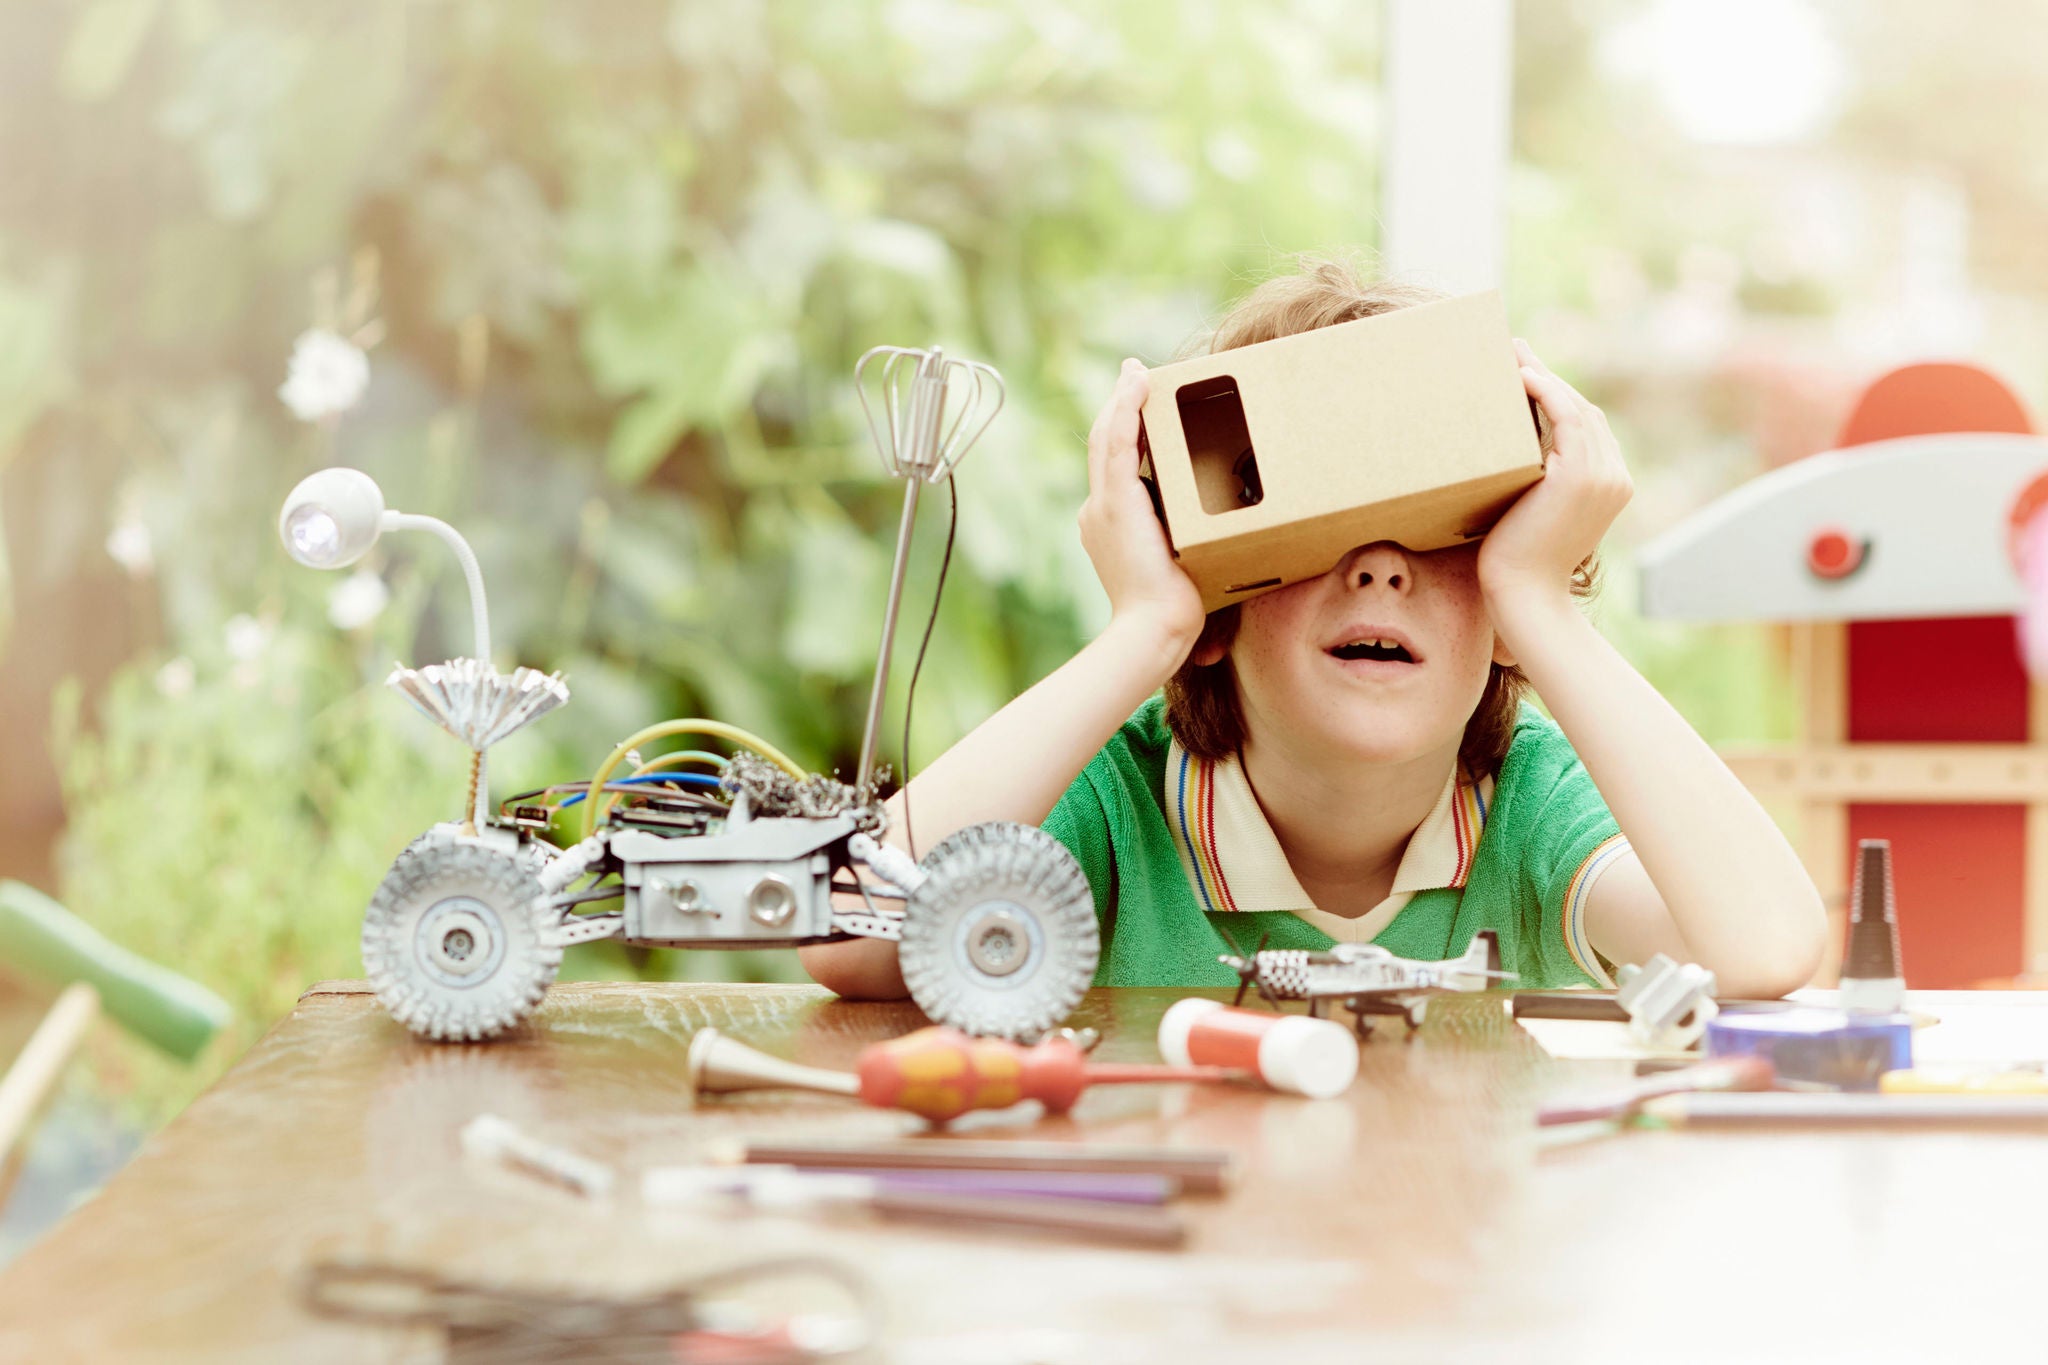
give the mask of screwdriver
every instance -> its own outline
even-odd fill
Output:
[[[853,1073],[789,1063],[753,1049],[710,1028],[701,1029],[692,1041],[688,1068],[698,1095],[775,1088],[803,1089],[852,1096],[873,1107],[901,1110],[940,1124],[970,1111],[1008,1108],[1025,1100],[1038,1100],[1053,1114],[1068,1111],[1090,1085],[1235,1080],[1247,1073],[1224,1067],[1089,1063],[1079,1046],[1059,1035],[1028,1047],[997,1039],[971,1037],[954,1029],[935,1025],[862,1050]]]

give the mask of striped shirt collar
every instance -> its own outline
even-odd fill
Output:
[[[1189,755],[1176,739],[1170,743],[1164,797],[1170,829],[1185,873],[1206,911],[1292,911],[1345,941],[1378,933],[1417,891],[1464,887],[1493,796],[1492,776],[1469,783],[1460,769],[1453,772],[1434,806],[1412,835],[1399,864],[1389,898],[1355,921],[1316,910],[1297,880],[1237,758],[1210,761]]]

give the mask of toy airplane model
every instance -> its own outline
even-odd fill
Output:
[[[1406,960],[1375,944],[1338,944],[1325,951],[1258,949],[1248,959],[1224,954],[1218,960],[1238,972],[1240,983],[1234,1003],[1241,1003],[1247,988],[1255,988],[1262,999],[1272,1003],[1306,999],[1311,1017],[1321,1017],[1324,1006],[1334,1001],[1354,1013],[1356,1033],[1363,1039],[1372,1031],[1369,1016],[1398,1016],[1405,1020],[1411,1032],[1422,1025],[1429,995],[1484,990],[1493,979],[1513,979],[1515,974],[1501,971],[1496,932],[1482,929],[1460,957],[1439,961]]]
[[[907,484],[878,661],[854,784],[805,773],[773,747],[730,724],[697,718],[661,722],[623,740],[588,783],[561,784],[510,798],[495,816],[485,800],[484,751],[569,699],[561,678],[524,668],[503,676],[492,666],[481,573],[467,543],[443,521],[389,511],[368,475],[342,467],[316,472],[292,491],[279,526],[292,557],[314,568],[342,568],[360,559],[384,529],[429,529],[455,549],[470,586],[476,657],[395,671],[389,683],[472,751],[463,818],[434,827],[402,851],[366,909],[362,940],[365,970],[386,1010],[415,1033],[438,1040],[487,1039],[512,1029],[538,1007],[568,945],[602,939],[675,948],[787,948],[859,936],[895,940],[909,994],[931,1019],[977,1034],[1034,1040],[1065,1018],[1091,982],[1100,953],[1091,891],[1066,849],[1040,829],[1002,821],[969,826],[916,860],[882,840],[889,817],[876,792],[872,759],[920,486],[943,481],[1001,407],[1001,380],[990,367],[928,351],[879,346],[861,358],[854,377],[864,407],[863,371],[877,358],[886,427],[869,422],[890,473]],[[751,751],[729,757],[694,749],[641,758],[640,746],[679,736],[708,736]],[[572,823],[580,827],[566,849],[547,836]],[[950,387],[965,401],[947,410]]]

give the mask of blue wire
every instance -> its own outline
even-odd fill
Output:
[[[619,785],[640,785],[656,783],[672,783],[714,791],[720,789],[720,779],[708,774],[663,772],[632,777],[614,778],[607,781],[606,786]],[[567,798],[556,806],[556,810],[565,809],[586,799],[587,792]]]

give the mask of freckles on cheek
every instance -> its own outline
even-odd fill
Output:
[[[1494,646],[1494,631],[1477,576],[1477,545],[1470,545],[1432,552],[1425,558],[1430,572],[1426,597],[1417,603],[1426,610],[1441,658],[1456,665],[1460,673],[1475,656],[1490,656]]]
[[[1256,637],[1248,638],[1242,632],[1230,653],[1241,698],[1245,705],[1256,708],[1282,684],[1282,673],[1269,640]]]
[[[1271,715],[1276,706],[1289,711],[1298,709],[1302,670],[1291,662],[1291,654],[1298,646],[1299,625],[1271,609],[1254,612],[1253,608],[1267,603],[1274,593],[1246,604],[1230,653],[1242,707],[1250,714]]]

